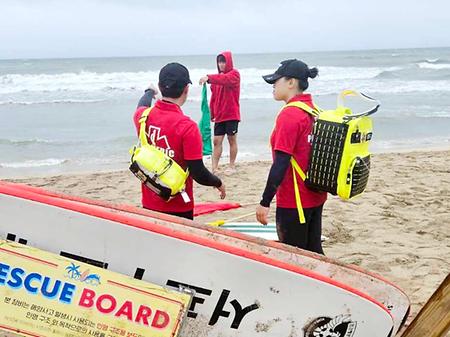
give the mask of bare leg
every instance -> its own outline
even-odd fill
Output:
[[[213,141],[214,149],[213,147],[212,166],[212,171],[213,173],[217,172],[219,161],[222,154],[222,145],[224,137],[224,135],[220,136],[214,136]]]
[[[237,134],[233,135],[229,135],[227,136],[230,148],[230,167],[231,169],[235,169],[235,163],[237,155],[238,150],[237,139]]]

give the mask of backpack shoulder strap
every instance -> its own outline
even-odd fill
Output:
[[[314,117],[318,117],[321,111],[315,104],[313,109],[310,106],[303,102],[299,101],[295,101],[287,104],[282,108],[289,107],[291,106],[296,107],[314,116]]]
[[[294,157],[291,157],[292,172],[293,176],[294,188],[296,204],[298,212],[300,223],[302,224],[306,223],[300,196],[299,188],[297,180],[297,173],[304,182],[306,178],[306,175],[300,167]]]

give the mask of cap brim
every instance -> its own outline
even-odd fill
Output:
[[[282,77],[281,75],[277,74],[273,73],[275,74],[273,74],[262,76],[263,78],[267,83],[272,84],[276,82],[276,81]]]

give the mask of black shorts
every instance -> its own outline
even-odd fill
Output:
[[[238,127],[239,121],[237,120],[231,120],[227,121],[221,122],[214,124],[214,136],[222,136],[226,134],[230,136],[236,135],[238,131]]]

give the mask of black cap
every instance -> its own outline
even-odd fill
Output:
[[[290,59],[281,62],[279,68],[275,72],[275,73],[263,76],[263,78],[267,83],[272,84],[276,82],[279,78],[286,77],[295,78],[301,80],[307,80],[310,75],[310,71],[307,65],[303,62],[299,60],[295,59]]]
[[[178,63],[169,63],[163,67],[160,71],[159,76],[159,85],[167,89],[175,87],[183,87],[190,83],[192,83],[190,79],[188,69],[184,66]]]

